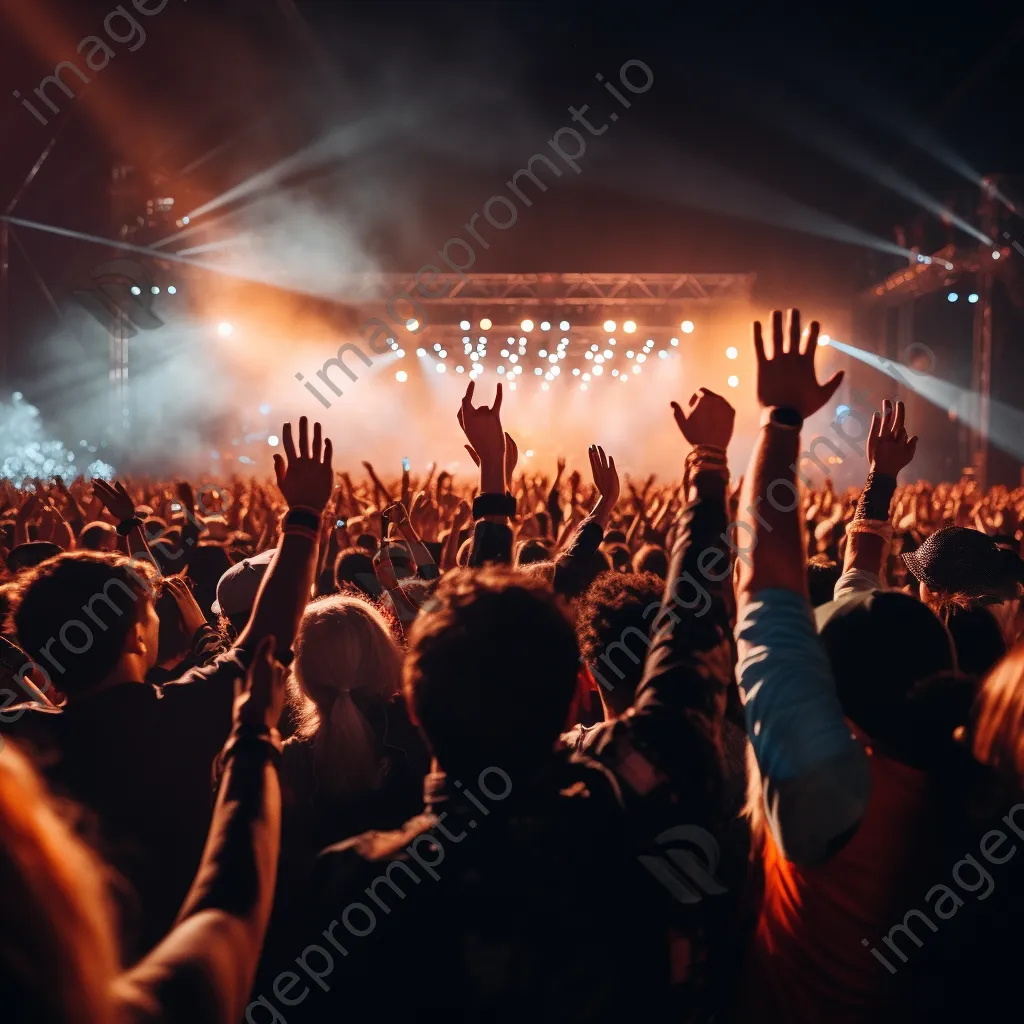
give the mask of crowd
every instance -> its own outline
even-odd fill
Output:
[[[793,311],[754,328],[761,430],[740,480],[727,458],[735,410],[706,388],[671,408],[681,441],[665,479],[629,480],[596,444],[585,475],[560,460],[553,478],[521,470],[499,383],[493,405],[475,405],[471,382],[457,414],[478,478],[338,471],[320,424],[284,425],[275,481],[28,481],[0,484],[0,609],[5,619],[0,664],[0,1019],[13,1022],[211,1021],[286,1024],[360,1014],[383,1020],[635,1020],[813,1022],[968,1020],[1013,1004],[1024,889],[1024,651],[1020,613],[1024,489],[897,482],[915,457],[902,403],[886,401],[870,423],[864,488],[844,494],[801,483],[801,425],[834,395],[841,375],[820,385],[813,369],[818,330]]]

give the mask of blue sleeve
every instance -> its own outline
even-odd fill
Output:
[[[777,845],[788,860],[811,864],[826,859],[853,831],[862,819],[870,793],[870,767],[867,754],[845,721],[824,648],[818,638],[806,598],[790,590],[772,589],[759,592],[743,609],[736,630],[738,649],[738,681],[744,702],[747,731],[761,774],[766,814]]]

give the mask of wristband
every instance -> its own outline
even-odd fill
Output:
[[[286,535],[290,533],[300,535],[312,540],[318,539],[321,522],[321,515],[303,507],[290,508],[283,519],[283,531]]]
[[[798,430],[802,428],[805,419],[797,410],[787,407],[770,407],[765,409],[762,415],[761,426],[771,425],[791,430]]]
[[[134,529],[143,527],[143,520],[134,516],[120,522],[116,527],[116,531],[119,536],[126,537]]]
[[[877,520],[861,518],[852,520],[846,527],[846,533],[848,538],[857,533],[868,533],[879,537],[888,542],[892,539],[893,529],[891,522],[887,520]]]
[[[854,518],[858,520],[865,520],[885,521],[889,518],[891,502],[897,486],[897,481],[895,477],[872,470],[868,474],[864,488],[859,498]]]
[[[280,764],[283,743],[277,728],[270,729],[265,726],[256,726],[238,725],[234,729],[221,753],[220,760],[223,765],[227,764],[228,760],[239,752],[247,750],[260,753],[271,760],[277,768]]]
[[[496,516],[508,518],[514,517],[517,507],[516,499],[509,492],[503,494],[487,493],[477,495],[473,503],[473,517],[477,520],[490,516]]]

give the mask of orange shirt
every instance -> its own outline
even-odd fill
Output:
[[[870,951],[874,946],[897,970],[904,965],[881,941],[911,908],[921,907],[928,884],[926,869],[935,813],[928,798],[927,775],[868,749],[872,775],[872,790],[865,815],[853,838],[828,861],[811,867],[796,865],[782,857],[769,830],[764,848],[764,896],[744,983],[742,1020],[812,1022],[866,1021],[879,1016],[892,1001],[895,977]]]

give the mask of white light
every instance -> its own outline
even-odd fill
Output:
[[[403,383],[407,381],[408,377],[407,372],[403,370],[398,370],[395,376],[398,382]]]
[[[538,353],[539,357],[542,358],[546,358],[548,354],[546,350],[547,349],[540,349]]]
[[[509,357],[509,353],[508,349],[502,349],[500,353],[501,357],[503,358],[507,358]]]
[[[176,285],[171,285],[167,287],[168,294],[173,295],[177,293]]]
[[[831,340],[830,336],[826,334],[819,336],[818,344],[824,346],[828,346]]]
[[[1000,258],[1001,254],[999,250],[994,250],[992,253],[992,259],[997,260]]]
[[[130,290],[132,295],[136,296],[141,295],[141,288],[138,286],[132,286]]]
[[[540,368],[538,367],[534,369],[535,376],[536,375],[542,375],[544,371]]]
[[[418,319],[411,318],[406,321],[406,328],[411,331],[415,331],[420,327]]]
[[[610,374],[614,377],[618,377],[619,373],[618,369],[613,368]]]
[[[603,374],[603,366],[595,366],[592,373],[596,376],[599,376]]]
[[[572,373],[575,376],[579,376],[581,372],[579,368],[573,368]]]
[[[555,354],[550,354],[548,358],[549,363],[557,363],[559,357]]]
[[[395,353],[397,358],[404,358],[406,354],[404,349],[398,348]]]
[[[582,380],[585,381],[590,381],[591,379],[591,374],[589,373],[586,373],[582,374]]]
[[[523,371],[523,367],[518,365],[513,368],[513,373],[517,375],[521,375]]]
[[[425,348],[419,347],[416,351],[417,356],[422,357],[427,354]]]
[[[608,337],[608,344],[612,346],[616,346],[616,340],[614,337],[610,337],[609,339]]]
[[[268,435],[267,441],[268,445],[272,447],[276,447],[279,443],[279,439],[277,435]]]
[[[488,318],[482,318],[479,323],[480,329],[485,331],[491,329],[492,325],[492,321]]]
[[[159,287],[155,285],[151,287],[151,294],[156,295],[160,294],[160,289]]]
[[[639,353],[636,357],[637,363],[643,363],[646,359],[646,353]]]
[[[952,291],[947,294],[947,300],[951,303],[955,303],[959,297],[958,293]]]
[[[524,452],[526,458],[530,458],[534,457],[535,452],[531,449],[529,449]]]
[[[627,350],[626,355],[627,358],[632,359],[634,356],[634,351],[632,350]]]
[[[551,369],[550,373],[554,376],[560,375],[560,368],[556,365]]]
[[[549,381],[554,379],[554,375],[550,371],[544,374],[545,380]]]
[[[682,322],[681,326],[681,330],[685,333],[692,333],[694,329],[694,325],[692,321],[687,320]]]
[[[585,359],[589,360],[593,360],[594,356],[592,351],[588,351],[584,353],[584,355]]]
[[[739,380],[738,376],[733,375],[728,378],[727,385],[734,388],[739,386]]]
[[[616,323],[611,320],[606,320],[604,323],[604,330],[609,333],[616,331]]]
[[[513,353],[508,354],[508,359],[514,364],[518,362],[519,355]]]
[[[438,363],[436,366],[436,371],[439,373],[446,373],[446,364],[442,363]]]
[[[633,365],[632,371],[634,375],[639,375],[642,368],[638,365]]]
[[[738,357],[738,351],[736,347],[731,346],[726,349],[726,355],[728,359],[733,360]]]
[[[594,364],[601,364],[605,361],[602,355],[598,354],[593,357]]]
[[[438,352],[439,357],[443,359],[447,358],[448,354],[446,350],[442,349]]]
[[[487,340],[486,336],[480,336],[478,339],[478,343],[486,346]]]
[[[261,415],[268,415],[271,411],[271,407],[268,403],[264,403],[259,406],[259,411]],[[84,447],[84,441],[83,444]]]
[[[465,373],[464,366],[460,364],[456,366],[456,372],[459,373]]]
[[[463,336],[462,341],[463,343],[468,345],[472,343],[471,341],[471,337],[467,336]]]
[[[609,360],[613,358],[614,353],[609,349],[608,349],[603,352],[603,359]]]
[[[231,335],[234,329],[232,324],[228,322],[222,322],[218,324],[217,331],[221,337],[227,337]]]
[[[672,337],[670,340],[670,344],[675,347],[677,347],[679,343],[679,339],[676,337]]]
[[[508,336],[506,340],[508,345],[512,345],[516,343],[516,339],[512,336]]]
[[[599,345],[595,343],[591,345],[590,351],[595,352],[599,351]]]
[[[529,332],[533,330],[534,326],[533,320],[525,319],[521,323],[521,330],[525,332]]]
[[[189,216],[185,216],[181,219],[182,225],[187,226],[190,222],[190,218]]]
[[[440,351],[441,349],[441,344],[439,343],[435,343],[434,347],[433,345],[434,351]]]
[[[550,322],[544,321],[540,325],[541,331],[549,331],[551,328]]]
[[[550,390],[550,384],[546,381],[541,384],[541,386],[542,390],[546,391]]]
[[[631,333],[635,332],[636,328],[635,322],[631,320],[627,320],[623,326],[623,330],[627,333]]]
[[[968,302],[975,305],[979,300],[979,295],[976,293],[972,293],[968,295]]]
[[[500,375],[504,375],[505,371],[505,367],[503,365],[499,365],[496,369],[496,372]]]
[[[527,344],[528,339],[525,337],[520,337],[519,340],[519,344],[522,346],[526,346]]]
[[[665,350],[661,350],[658,354],[660,358],[664,360],[668,358],[668,352]]]
[[[483,365],[478,362],[474,362],[472,365],[474,370],[477,374],[482,373],[484,369]]]
[[[510,390],[516,390],[517,385],[516,385],[515,381],[510,381],[509,386]]]
[[[460,328],[464,331],[468,331],[471,326],[470,322],[467,320],[462,320],[460,323]]]
[[[570,328],[570,323],[566,320],[562,320],[559,325],[560,330],[564,331],[568,331]]]

